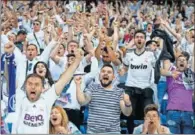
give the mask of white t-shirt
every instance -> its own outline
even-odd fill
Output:
[[[64,108],[72,109],[76,110],[80,110],[80,104],[78,102],[76,95],[76,85],[74,81],[75,80],[70,80],[72,81],[68,83],[70,84],[69,88],[67,88],[67,91],[63,91],[60,96],[61,97],[57,99],[55,104],[60,106]],[[92,62],[91,67],[91,71],[88,73],[82,76],[81,90],[83,91],[88,85],[95,77],[97,75],[98,69],[98,62],[96,58],[94,57],[92,57],[91,60]]]
[[[84,68],[89,64],[91,64],[86,61],[86,57],[84,57],[80,63],[79,66],[76,71],[84,72]],[[61,59],[60,64],[58,64],[59,66],[66,65],[67,61],[67,59]]]
[[[138,55],[135,53],[135,49],[131,49],[126,55],[123,61],[124,65],[128,67],[128,74],[127,78],[126,83],[125,85],[131,87],[135,87],[143,89],[151,86],[154,82],[154,66],[156,61],[153,52],[152,52],[145,50],[142,54]]]
[[[31,33],[27,34],[27,40],[29,43],[30,44],[31,43],[37,45],[38,49],[38,50],[46,48],[45,47],[44,37],[44,33],[41,29],[39,32],[35,32],[35,36],[36,34],[37,41],[36,40],[33,33]],[[36,42],[38,41],[38,43]]]
[[[9,41],[8,37],[6,35],[2,34],[1,37],[1,42],[0,40],[1,44],[1,49],[2,53],[1,51],[2,55],[4,53],[4,49],[5,43],[6,45]]]
[[[65,70],[66,63],[62,61],[64,61],[64,59],[66,59],[65,61],[67,61],[67,58],[65,55],[64,57],[60,57],[59,63],[57,64],[56,65],[54,61],[50,59],[49,62],[49,69],[51,73],[51,75],[54,81],[57,81],[60,77],[60,76]]]
[[[41,94],[39,100],[33,103],[29,101],[24,91],[20,90],[17,92],[16,97],[16,118],[17,120],[13,123],[14,125],[12,133],[23,134],[48,134],[49,132],[49,125],[50,115],[51,109],[55,101],[58,97],[56,93],[55,86],[54,84],[47,92]]]
[[[16,75],[17,87],[21,87],[23,84],[25,80],[26,76],[32,73],[33,73],[34,66],[38,61],[42,61],[46,63],[47,64],[48,62],[51,50],[55,47],[55,41],[51,41],[40,56],[35,57],[32,61],[27,60],[26,56],[22,54],[20,50],[17,48],[14,49],[15,60],[17,68],[16,66]]]

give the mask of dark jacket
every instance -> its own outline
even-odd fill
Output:
[[[159,57],[156,62],[155,67],[155,83],[157,84],[159,81],[161,76],[160,71],[160,61],[162,60],[166,60],[168,59],[173,63],[175,60],[173,48],[173,41],[168,34],[168,33],[163,30],[157,29],[156,29],[152,32],[151,37],[151,39],[155,37],[159,37],[163,39],[164,41],[163,48],[161,53]]]

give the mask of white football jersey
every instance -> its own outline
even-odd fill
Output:
[[[57,98],[59,97],[56,94],[55,87],[54,85],[46,92],[41,94],[40,99],[35,102],[30,102],[25,94],[21,89],[19,93],[17,91],[16,100],[16,108],[17,106],[16,113],[16,120],[14,123],[14,125],[12,133],[15,134],[48,134],[49,132],[49,126],[50,114],[52,106]]]
[[[132,49],[128,51],[124,59],[123,60],[124,65],[128,67],[128,74],[126,82],[126,86],[133,87],[141,88],[142,89],[146,88],[151,87],[151,86],[154,82],[154,67],[156,60],[154,55],[153,52],[150,51],[146,49],[143,53],[139,54],[139,55],[135,53],[135,49]]]

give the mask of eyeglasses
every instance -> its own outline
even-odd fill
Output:
[[[33,23],[33,25],[39,26],[41,24],[37,23]]]

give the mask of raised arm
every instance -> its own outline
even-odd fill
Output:
[[[162,18],[160,19],[161,23],[162,25],[163,23],[163,25],[175,38],[179,41],[181,41],[181,35],[176,33],[172,28],[170,28],[169,24],[164,20]]]
[[[95,51],[95,56],[99,61],[101,59],[100,54],[101,56],[101,44],[103,43],[103,39],[101,38],[100,37],[100,41],[98,46]]]
[[[25,59],[25,55],[23,55],[19,49],[15,46],[13,42],[8,42],[4,47],[4,51],[9,54],[14,53],[15,57],[15,58],[16,65],[20,65],[18,64]]]
[[[74,63],[68,68],[67,69],[61,76],[59,80],[55,83],[56,94],[59,95],[60,95],[62,91],[66,84],[70,81],[73,76],[74,73],[79,65],[81,60],[83,56],[83,52],[79,50],[78,49],[75,53],[76,58]]]
[[[57,54],[58,51],[60,47],[60,44],[59,44],[55,47],[54,51],[53,49],[50,55],[50,58],[56,63],[54,64],[59,64],[60,58]]]
[[[91,94],[87,93],[89,94],[84,93],[81,89],[82,77],[80,76],[75,76],[74,80],[76,85],[76,96],[79,103],[79,104],[83,106],[87,104],[91,101]]]
[[[114,50],[116,50],[118,43],[119,36],[118,33],[118,25],[119,23],[115,21],[114,24],[114,31],[113,40],[113,44],[112,45]]]
[[[165,60],[167,61],[163,61],[163,67],[161,67],[160,72],[162,76],[172,76],[172,74],[169,70],[171,66],[171,64],[169,60]]]
[[[98,62],[96,58],[97,57],[92,56],[91,59],[91,63],[92,61],[91,65],[90,72],[85,75],[84,77],[85,81],[85,85],[88,85],[96,76],[98,72]]]
[[[130,116],[132,112],[132,107],[131,102],[128,95],[126,94],[123,95],[123,100],[120,101],[120,106],[122,113],[126,116]]]
[[[171,64],[170,60],[164,60],[163,63],[163,68],[160,69],[160,72],[162,76],[173,77],[175,79],[179,76],[180,72],[176,71],[172,71],[170,70],[171,66]]]
[[[52,50],[55,46],[57,42],[54,40],[52,40],[46,47],[40,57],[40,61],[42,61],[46,63],[48,63],[49,57],[50,59],[50,54]]]
[[[108,54],[111,60],[115,66],[117,66],[121,64],[121,61],[118,59],[116,55],[116,51],[111,49],[111,47],[107,46]]]

